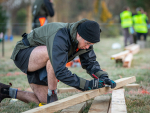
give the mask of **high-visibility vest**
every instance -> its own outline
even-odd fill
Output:
[[[129,11],[123,11],[120,15],[121,20],[121,24],[122,28],[125,28],[132,27],[133,22],[132,19],[132,13]]]
[[[138,15],[134,15],[133,18],[134,26],[134,30],[138,33],[147,33],[148,31],[147,23],[146,22],[147,16],[144,14],[136,14]]]

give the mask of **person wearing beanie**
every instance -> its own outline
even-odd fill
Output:
[[[93,44],[94,44],[100,41],[100,32],[101,32],[99,24],[97,22],[85,19],[72,23],[61,23],[57,22],[48,24],[35,29],[28,34],[24,33],[22,36],[22,40],[18,41],[15,47],[11,57],[17,67],[23,72],[27,74],[27,78],[31,88],[34,92],[30,92],[14,89],[16,88],[11,88],[11,85],[7,85],[0,82],[0,102],[5,98],[16,98],[26,103],[30,102],[41,103],[50,103],[58,100],[57,95],[57,86],[58,80],[70,86],[83,91],[91,90],[101,88],[105,86],[105,84],[111,85],[111,89],[116,87],[116,83],[108,77],[108,73],[102,70],[99,64],[96,60],[96,56],[93,49]],[[94,78],[91,80],[86,80],[86,78],[82,78],[77,75],[73,73],[66,67],[66,63],[67,63],[74,59],[77,56],[79,56],[81,62],[82,68],[86,70],[89,75]]]

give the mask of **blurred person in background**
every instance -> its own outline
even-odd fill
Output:
[[[28,34],[22,34],[23,39],[19,41],[15,47],[13,52],[11,58],[19,69],[23,72],[27,74],[28,81],[33,92],[30,92],[18,90],[2,83],[0,83],[0,102],[5,98],[16,98],[24,102],[46,103],[50,103],[58,100],[57,95],[57,84],[58,80],[69,86],[74,87],[82,91],[91,90],[100,88],[105,87],[105,83],[111,86],[111,88],[115,88],[116,84],[113,80],[109,79],[108,73],[102,70],[99,64],[96,60],[96,55],[93,48],[93,44],[100,42],[100,34],[101,30],[99,25],[97,22],[85,19],[72,23],[58,23],[60,22],[50,23],[40,27],[33,30]],[[89,75],[94,78],[91,80],[87,80],[83,78],[78,76],[70,71],[66,66],[66,63],[70,61],[77,56],[79,56],[81,62],[82,68],[86,70]]]
[[[50,15],[52,18],[54,16],[53,1],[54,0],[35,0],[35,1],[32,8],[33,21],[32,25],[32,29],[42,26],[48,23],[47,17]]]
[[[148,18],[144,12],[144,10],[140,7],[139,7],[136,9],[137,13],[137,14],[133,16],[133,23],[134,29],[137,35],[137,44],[139,44],[141,48],[145,48],[147,35],[148,31],[148,25],[147,27],[148,23]],[[141,39],[141,36],[145,37],[143,38],[145,39]]]
[[[133,37],[131,33],[130,34],[129,30],[132,26],[133,25],[132,22],[133,24],[132,19],[132,13],[130,12],[130,8],[126,6],[125,8],[124,6],[124,11],[120,13],[121,26],[123,29],[124,42],[124,46],[125,46],[129,45],[127,44],[128,40],[131,45],[133,42]]]

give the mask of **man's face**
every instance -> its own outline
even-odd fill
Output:
[[[77,33],[77,39],[79,43],[78,44],[78,48],[81,49],[89,49],[90,46],[94,44],[94,43],[89,42],[85,40]]]

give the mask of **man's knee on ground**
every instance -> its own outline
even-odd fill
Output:
[[[48,87],[48,86],[41,85],[33,84],[31,82],[30,86],[34,93],[37,97],[40,103],[41,102],[46,103],[47,101]]]

